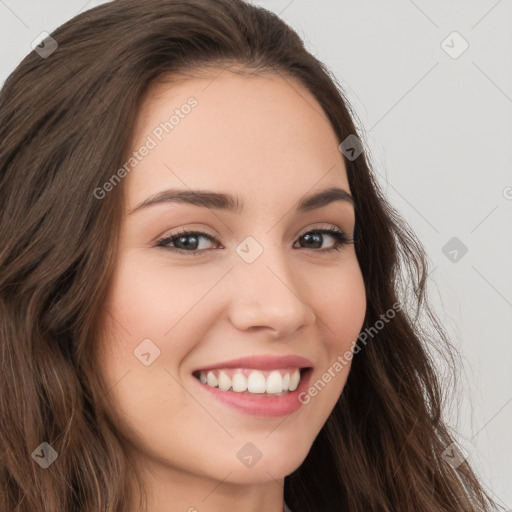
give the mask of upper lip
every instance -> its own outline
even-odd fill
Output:
[[[194,372],[214,369],[229,368],[245,368],[261,370],[271,370],[289,367],[302,368],[312,367],[313,363],[308,359],[304,357],[296,355],[281,356],[263,355],[253,355],[251,356],[243,357],[226,361],[214,363],[195,369]]]

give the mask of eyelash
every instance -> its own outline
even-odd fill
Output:
[[[208,240],[219,244],[219,243],[212,235],[198,231],[184,229],[181,231],[162,238],[157,241],[156,246],[165,248],[177,253],[195,256],[199,255],[206,250],[193,250],[189,251],[168,246],[167,244],[174,242],[180,238],[192,235],[198,235],[207,238]],[[325,254],[340,250],[344,246],[353,243],[354,239],[349,237],[341,230],[335,226],[331,225],[328,230],[324,228],[307,231],[300,235],[299,239],[308,234],[327,234],[333,237],[336,240],[334,246],[328,249],[310,249],[315,252],[319,252]]]

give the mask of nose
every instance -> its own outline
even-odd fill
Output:
[[[233,286],[231,291],[230,320],[235,327],[242,331],[261,329],[270,329],[276,339],[292,334],[297,330],[314,322],[315,318],[315,313],[308,303],[305,286],[300,286],[301,282],[300,276],[294,274],[284,257],[271,255],[267,249],[256,261],[249,263],[242,260],[237,262],[231,274],[231,282]]]

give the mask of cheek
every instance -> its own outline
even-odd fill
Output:
[[[174,391],[175,382],[165,370],[175,375],[178,364],[194,346],[193,338],[187,330],[191,327],[186,321],[186,314],[192,307],[188,300],[198,295],[191,290],[195,285],[189,282],[187,287],[178,270],[172,273],[160,263],[150,263],[132,253],[120,259],[103,316],[103,327],[98,342],[100,348],[98,364],[102,369],[107,388],[115,387],[121,409],[132,412],[137,417],[137,411],[144,411],[147,418],[151,418],[155,411],[161,411],[161,401],[167,399],[150,390],[165,390],[171,397]]]
[[[171,338],[177,325],[193,310],[211,285],[211,280],[202,278],[191,267],[167,266],[161,256],[156,258],[143,252],[127,251],[126,255],[119,262],[116,276],[108,302],[107,309],[115,320],[125,328],[125,335],[129,333],[129,338],[133,341],[154,337],[162,342]]]
[[[318,321],[319,327],[323,333],[323,339],[328,349],[331,359],[334,352],[346,351],[356,339],[363,325],[366,311],[366,298],[364,282],[360,269],[355,259],[348,264],[342,267],[338,277],[331,275],[315,287],[315,297],[312,302]]]
[[[309,386],[300,399],[306,406],[309,418],[308,425],[311,433],[316,436],[331,413],[343,391],[350,371],[354,345],[363,325],[366,311],[366,298],[364,282],[358,265],[349,265],[334,279],[326,280],[320,290],[316,287],[315,297],[312,302],[315,306],[315,311],[323,345],[322,356],[310,381]]]
[[[363,325],[366,312],[366,296],[364,282],[358,263],[354,255],[354,259],[346,262],[335,276],[331,273],[330,277],[317,283],[311,305],[314,304],[318,327],[322,334],[321,338],[323,345],[322,356],[310,383],[307,395],[302,398],[313,407],[317,409],[313,428],[319,430],[329,415],[343,390],[350,371],[354,345]]]
[[[102,331],[99,340],[101,361],[98,361],[108,388],[115,386],[120,393],[120,404],[124,410],[131,410],[139,414],[142,410],[148,418],[156,411],[162,411],[162,400],[170,411],[182,406],[180,387],[172,377],[180,378],[180,364],[195,347],[204,333],[204,329],[214,321],[216,312],[203,298],[222,274],[223,269],[218,269],[208,275],[189,266],[167,266],[161,256],[154,258],[145,251],[128,251],[119,259],[114,280],[106,304]],[[152,394],[151,399],[146,396],[152,390],[166,390],[167,395]],[[129,385],[130,389],[125,395],[119,391]],[[166,403],[173,396],[171,403]]]

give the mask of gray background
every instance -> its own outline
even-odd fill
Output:
[[[460,396],[454,404],[461,412],[448,411],[458,439],[489,491],[501,505],[512,510],[512,403],[512,278],[512,150],[512,1],[352,0],[335,1],[279,0],[254,2],[276,12],[301,34],[309,50],[332,69],[345,90],[363,125],[370,149],[373,167],[390,200],[415,231],[427,250],[431,270],[430,297],[445,327],[464,358]],[[30,44],[42,31],[50,32],[79,12],[104,2],[80,0],[0,0],[0,84],[31,49]],[[442,248],[455,236],[455,247]],[[465,40],[469,47],[459,55]],[[462,256],[461,243],[468,249]],[[455,30],[463,39],[452,34]]]

